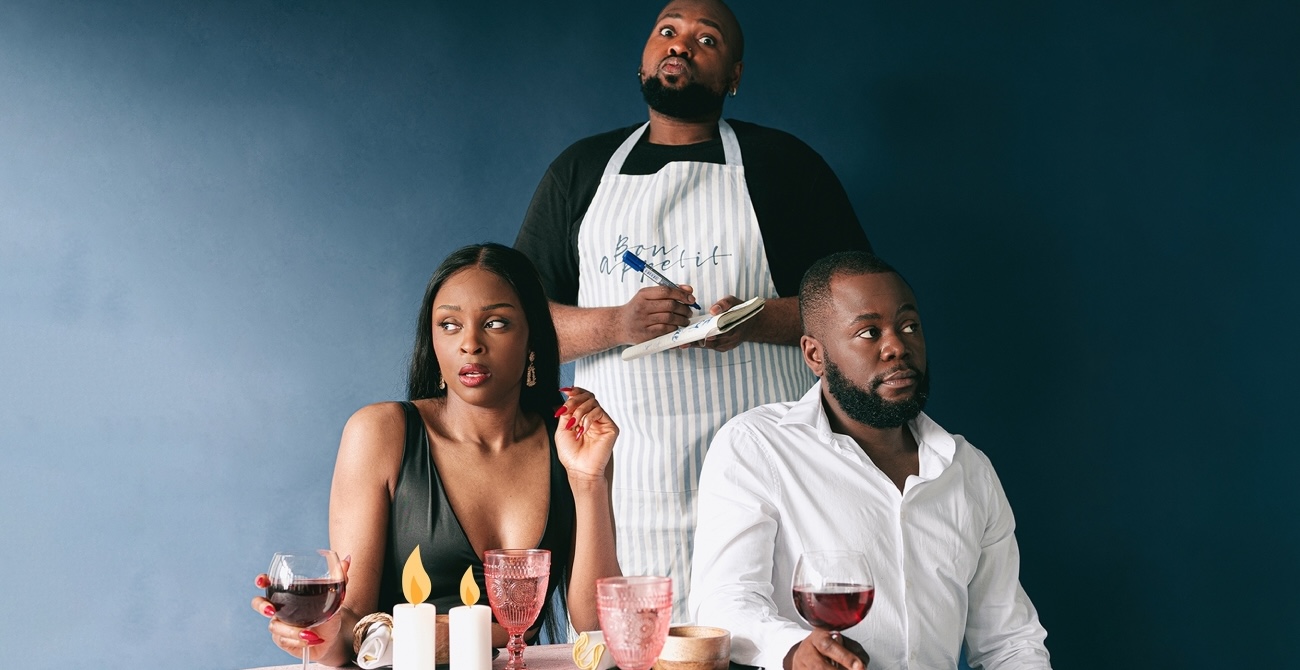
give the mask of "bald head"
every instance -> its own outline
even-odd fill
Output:
[[[804,333],[816,337],[824,320],[831,303],[831,289],[832,279],[838,275],[851,276],[886,273],[899,274],[893,267],[872,253],[859,251],[846,251],[832,254],[817,261],[806,272],[801,282],[799,297],[800,315]]]
[[[744,35],[738,20],[729,6],[721,0],[674,0],[665,5],[658,18],[661,19],[673,13],[679,8],[686,6],[707,9],[707,13],[715,20],[729,45],[734,62],[739,62],[743,60],[744,52]]]

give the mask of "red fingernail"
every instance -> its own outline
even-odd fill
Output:
[[[267,605],[262,611],[264,615],[268,617],[273,617],[276,613],[276,608],[272,605]]]
[[[576,417],[570,417],[565,427],[566,430],[572,428],[576,420]]]
[[[304,630],[299,634],[300,638],[310,645],[320,644],[324,640],[310,630]]]
[[[571,387],[563,387],[559,389],[562,392],[570,392],[574,389]]]
[[[555,412],[554,417],[559,417],[565,413],[567,412],[567,407],[563,406],[562,406]]]
[[[576,437],[580,437],[584,429],[582,426],[578,426],[576,430],[575,431],[575,435]]]
[[[269,586],[269,579],[263,575],[259,575],[256,579],[256,586],[260,588],[264,588]]]

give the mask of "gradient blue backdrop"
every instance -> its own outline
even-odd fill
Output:
[[[266,640],[264,619],[248,608],[252,579],[278,548],[326,544],[326,504],[341,425],[361,404],[399,397],[422,287],[439,259],[461,243],[511,240],[546,164],[572,140],[644,118],[633,76],[658,3],[553,3],[83,2],[7,0],[0,8],[0,665],[62,669],[89,657],[95,667],[235,668],[291,661]],[[1278,667],[1289,664],[1300,617],[1286,596],[1300,564],[1294,398],[1297,222],[1300,218],[1300,4],[1223,2],[776,3],[736,1],[750,47],[743,84],[727,115],[788,129],[815,146],[838,172],[877,250],[906,272],[921,297],[936,378],[931,414],[991,455],[1018,515],[1024,585],[1039,608],[1057,668]]]

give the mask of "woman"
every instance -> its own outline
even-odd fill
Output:
[[[253,598],[253,608],[272,618],[269,628],[276,645],[297,656],[310,644],[314,661],[339,667],[353,660],[352,629],[361,617],[403,603],[399,577],[407,556],[418,543],[440,613],[459,602],[459,580],[469,565],[481,586],[483,551],[495,548],[546,548],[552,550],[552,570],[547,602],[559,586],[575,630],[596,630],[595,579],[619,574],[614,545],[614,527],[610,497],[613,444],[619,431],[589,392],[575,387],[557,394],[559,359],[557,340],[544,293],[533,266],[521,253],[496,243],[465,247],[448,256],[431,278],[423,300],[408,383],[409,403],[378,403],[358,410],[344,427],[332,485],[329,518],[331,547],[341,556],[351,556],[344,607],[332,620],[310,629],[297,629],[274,618],[274,607],[264,597]],[[540,618],[557,631],[564,628],[549,604]],[[494,625],[493,646],[505,645],[505,631]]]

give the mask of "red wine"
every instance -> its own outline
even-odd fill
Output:
[[[298,580],[290,584],[274,584],[266,588],[266,596],[276,608],[276,618],[296,627],[307,627],[319,624],[330,618],[341,607],[345,594],[345,582],[326,579]]]
[[[801,616],[814,627],[835,631],[845,630],[861,622],[873,604],[874,598],[874,588],[853,584],[828,584],[820,587],[797,587],[793,589],[794,603]]]

